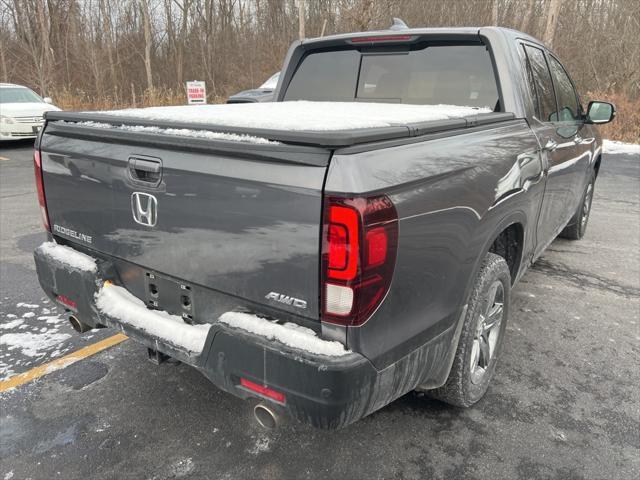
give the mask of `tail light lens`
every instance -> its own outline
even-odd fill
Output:
[[[34,154],[34,169],[36,186],[37,188],[38,200],[42,217],[43,225],[46,230],[51,231],[45,197],[43,179],[41,159],[41,155],[39,151],[35,149]]]
[[[390,199],[385,196],[343,198],[339,197],[325,197],[321,275],[322,287],[321,297],[323,321],[344,325],[355,326],[363,324],[373,313],[384,298],[390,286],[396,261],[398,234],[398,219],[396,210]]]

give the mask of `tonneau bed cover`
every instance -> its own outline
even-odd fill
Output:
[[[315,102],[300,101],[256,104],[240,104],[164,107],[98,112],[47,112],[46,120],[80,123],[83,135],[91,135],[91,130],[105,140],[111,139],[119,141],[134,137],[128,131],[116,128],[100,128],[97,124],[108,127],[154,127],[170,130],[208,131],[223,134],[242,135],[268,141],[333,148],[344,147],[375,141],[405,138],[454,129],[460,129],[510,120],[514,118],[514,113],[492,112],[488,109],[481,109],[448,105],[417,105],[328,102]],[[155,140],[165,145],[175,142],[183,147],[197,138],[168,136],[145,132],[136,132],[144,135],[145,143]],[[55,127],[57,134],[64,136],[65,132],[71,134],[79,127],[65,123]],[[242,142],[241,146],[246,148],[248,142]]]

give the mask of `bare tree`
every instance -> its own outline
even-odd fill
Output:
[[[557,25],[561,7],[562,3],[562,0],[550,0],[550,4],[548,8],[548,13],[545,31],[544,30],[543,40],[546,44],[552,47]]]
[[[298,13],[299,33],[299,40],[303,40],[305,37],[305,0],[297,0]]]
[[[531,23],[531,19],[533,15],[534,9],[537,0],[527,0],[527,7],[525,10],[518,28],[522,31],[527,31]]]
[[[3,83],[8,81],[9,73],[7,66],[6,59],[6,55],[5,51],[6,49],[5,44],[0,37],[0,66],[1,70],[0,79]]]
[[[114,57],[114,42],[112,28],[112,11],[109,3],[105,0],[99,0],[99,10],[104,31],[104,41],[107,52],[107,57],[109,66],[110,80],[113,90],[116,100],[118,95],[117,90],[117,80],[116,67]]]
[[[144,36],[144,63],[146,75],[147,90],[153,95],[153,79],[151,62],[152,40],[151,21],[149,7],[149,0],[139,0],[139,6],[142,17]]]
[[[137,105],[184,102],[184,80],[206,80],[210,101],[222,101],[231,93],[257,86],[280,68],[291,41],[301,38],[347,32],[389,28],[393,17],[403,18],[411,27],[474,26],[492,23],[521,30],[550,44],[571,73],[580,93],[597,92],[631,111],[640,111],[640,10],[636,0],[425,0],[9,0],[0,0],[0,79],[29,85],[43,94],[50,94],[67,108],[103,108],[131,105],[134,98]],[[638,125],[621,117],[619,124],[638,131]]]

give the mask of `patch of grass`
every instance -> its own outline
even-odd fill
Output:
[[[186,92],[181,89],[158,88],[151,90],[146,90],[142,92],[128,92],[126,97],[120,96],[116,93],[97,97],[86,93],[80,90],[63,90],[53,93],[52,97],[55,105],[67,111],[78,111],[107,110],[127,108],[136,108],[158,106],[187,105],[187,99]],[[227,99],[208,96],[208,103],[223,103]]]

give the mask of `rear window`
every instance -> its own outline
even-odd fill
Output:
[[[413,104],[441,104],[491,108],[499,111],[499,95],[490,55],[484,45],[447,45],[443,46],[431,46],[409,51],[382,51],[371,53],[356,50],[326,51],[308,54],[302,61],[293,77],[285,94],[284,100],[347,101],[382,102]]]

